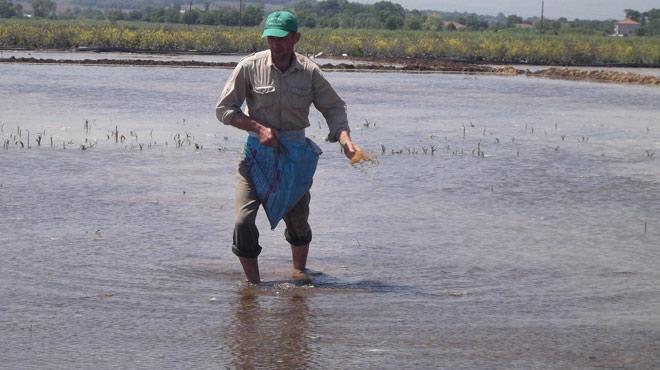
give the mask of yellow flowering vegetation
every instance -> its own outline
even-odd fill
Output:
[[[612,64],[660,65],[660,37],[630,37],[622,38],[576,34],[544,35],[532,32],[523,33],[499,32],[450,32],[335,29],[302,29],[302,38],[296,50],[307,54],[346,55],[353,57],[389,58],[431,58],[502,63],[531,63],[557,65]],[[193,51],[217,53],[250,53],[266,48],[266,43],[260,37],[260,28],[174,25],[130,22],[121,23],[69,21],[18,20],[2,20],[0,24],[0,48],[63,49],[79,47],[112,48],[151,52],[183,52]]]

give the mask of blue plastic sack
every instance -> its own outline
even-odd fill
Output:
[[[304,195],[311,187],[321,150],[312,140],[305,138],[303,133],[302,139],[291,139],[283,135],[278,135],[279,148],[273,148],[262,145],[256,136],[249,135],[244,150],[245,157],[244,161],[248,168],[251,182],[255,189],[257,196],[263,207],[272,229],[274,229],[283,217]]]

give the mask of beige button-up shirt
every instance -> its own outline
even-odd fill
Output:
[[[240,61],[227,82],[216,106],[216,117],[225,124],[230,124],[234,115],[240,112],[244,101],[247,106],[244,114],[269,127],[281,130],[303,129],[310,126],[309,119],[309,108],[312,103],[323,114],[330,130],[327,140],[336,142],[341,131],[349,129],[345,104],[322,74],[319,67],[305,56],[296,53],[291,65],[286,71],[280,72],[272,62],[269,49],[246,57]]]

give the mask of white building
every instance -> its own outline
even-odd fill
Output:
[[[625,17],[625,19],[616,23],[615,22],[614,33],[615,36],[625,36],[634,35],[639,27],[640,23],[635,21]]]

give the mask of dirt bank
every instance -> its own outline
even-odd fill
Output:
[[[564,68],[556,68],[551,68],[535,71],[524,71],[527,76],[541,77],[572,80],[582,80],[602,82],[639,84],[644,85],[653,85],[660,86],[660,77],[639,74],[627,72],[623,72],[602,70],[584,70]]]
[[[372,71],[433,72],[478,73],[489,73],[510,74],[523,73],[510,66],[498,67],[463,63],[440,61],[433,62],[417,60],[405,60],[403,61],[370,61],[358,63],[321,64],[321,68],[328,70],[359,71]],[[209,67],[232,68],[236,66],[235,62],[176,61],[166,60],[134,59],[89,59],[75,60],[27,57],[13,57],[7,58],[0,58],[0,63],[64,64],[103,65],[129,65],[162,66],[203,67]]]
[[[215,67],[232,68],[236,66],[236,62],[214,62],[192,61],[172,61],[160,60],[138,59],[86,59],[78,60],[22,57],[12,57],[8,58],[0,58],[0,63],[19,63],[42,64],[70,64],[93,65],[128,65],[151,66],[199,67]]]

